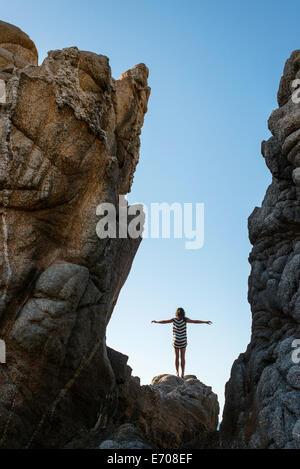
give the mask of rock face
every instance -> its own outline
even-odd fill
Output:
[[[300,448],[300,368],[299,359],[300,333],[300,188],[299,184],[300,158],[300,115],[299,92],[295,87],[300,85],[293,80],[300,78],[300,51],[295,51],[286,63],[278,94],[279,108],[272,112],[268,124],[273,137],[262,143],[262,153],[268,167],[272,174],[272,182],[268,189],[261,208],[255,208],[249,219],[249,235],[253,248],[250,255],[251,271],[248,296],[253,316],[251,341],[246,352],[240,355],[233,365],[230,379],[226,387],[226,401],[221,428],[221,438],[224,446],[258,448]]]
[[[147,82],[148,70],[142,63],[123,74],[119,80],[113,80],[107,57],[73,47],[49,52],[42,65],[38,66],[37,51],[29,37],[19,29],[0,21],[0,84],[6,88],[0,104],[0,188],[1,216],[0,243],[1,247],[0,268],[1,297],[0,302],[0,338],[6,342],[6,365],[0,365],[0,448],[61,447],[81,429],[100,429],[108,423],[116,397],[116,379],[106,352],[105,331],[120,290],[129,271],[141,238],[101,239],[96,234],[97,215],[96,206],[103,202],[110,202],[117,206],[119,194],[126,194],[130,189],[139,154],[139,137],[150,91]]]
[[[164,374],[154,377],[151,385],[140,385],[139,378],[131,377],[131,368],[125,365],[128,357],[108,348],[108,355],[111,361],[119,387],[118,405],[113,420],[116,429],[101,447],[113,447],[117,449],[120,442],[119,429],[124,434],[121,426],[127,423],[132,424],[140,436],[140,440],[154,448],[178,448],[200,438],[204,433],[216,431],[218,423],[219,406],[216,394],[212,392],[211,388],[203,384],[193,375],[188,375],[184,379],[172,375]],[[133,448],[136,443],[137,437],[123,439],[123,444]]]

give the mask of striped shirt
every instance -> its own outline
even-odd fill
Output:
[[[186,328],[186,323],[185,319],[181,319],[173,318],[173,346],[176,348],[182,348],[186,347],[187,343]]]

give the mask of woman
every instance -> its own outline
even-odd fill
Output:
[[[175,317],[171,319],[158,321],[153,320],[152,323],[157,323],[162,324],[173,323],[173,343],[175,354],[175,360],[176,376],[179,376],[179,353],[180,351],[181,364],[181,368],[182,372],[181,377],[184,378],[185,360],[185,353],[187,344],[186,329],[186,323],[203,324],[212,324],[212,322],[210,321],[192,320],[186,317],[184,309],[180,307],[176,310]]]

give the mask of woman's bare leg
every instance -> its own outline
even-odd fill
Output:
[[[182,372],[181,377],[184,378],[185,362],[185,356],[186,348],[182,348],[181,350],[180,348],[181,360],[181,368]]]
[[[179,376],[179,349],[174,348],[175,354],[175,362],[176,376]]]

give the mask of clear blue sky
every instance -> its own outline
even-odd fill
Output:
[[[117,79],[121,73],[139,62],[145,62],[150,70],[151,96],[143,130],[140,160],[129,202],[205,202],[205,246],[197,251],[186,251],[182,240],[144,240],[135,259],[130,275],[121,293],[107,332],[107,344],[128,355],[133,374],[140,376],[143,383],[149,383],[154,375],[174,372],[170,325],[151,325],[150,320],[171,318],[177,306],[184,306],[189,317],[213,320],[213,326],[188,325],[187,374],[195,374],[216,392],[222,406],[225,382],[229,379],[232,362],[245,349],[250,337],[250,309],[247,302],[248,256],[250,248],[247,233],[247,218],[255,206],[260,204],[271,178],[260,154],[261,140],[268,138],[267,118],[276,105],[276,95],[285,60],[294,49],[300,48],[299,18],[300,2],[268,0],[252,1],[170,0],[58,1],[44,2],[15,0],[11,2],[1,2],[1,19],[21,27],[35,41],[42,61],[48,50],[75,46],[109,56],[113,75]]]

